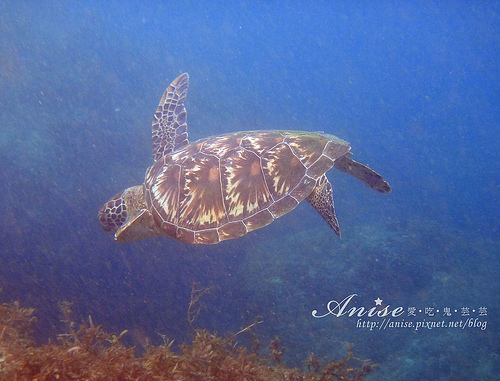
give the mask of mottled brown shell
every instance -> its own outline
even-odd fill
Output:
[[[294,131],[250,131],[212,137],[200,140],[162,157],[147,171],[144,186],[144,191],[147,207],[151,212],[155,223],[164,234],[185,242],[209,244],[239,237],[265,226],[293,209],[312,192],[319,178],[334,165],[335,160],[346,155],[350,148],[348,143],[332,135]]]

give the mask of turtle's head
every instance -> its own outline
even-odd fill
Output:
[[[125,242],[155,237],[161,234],[160,233],[154,222],[153,217],[146,205],[143,186],[142,185],[128,188],[116,195],[101,208],[98,215],[98,218],[102,228],[107,232],[115,233],[115,239],[119,242]]]
[[[114,233],[131,218],[137,215],[141,210],[146,208],[143,192],[143,185],[128,188],[114,196],[113,198],[103,205],[98,214],[98,218],[101,226],[104,231]]]

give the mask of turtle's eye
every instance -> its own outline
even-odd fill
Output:
[[[123,192],[116,195],[101,208],[99,212],[98,217],[100,223],[103,230],[107,232],[116,232],[120,226],[124,224],[127,218],[127,209],[126,204],[122,196]]]

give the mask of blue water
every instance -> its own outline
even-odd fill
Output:
[[[441,380],[494,379],[500,372],[499,288],[500,86],[500,5],[499,1],[419,2],[240,2],[157,2],[141,5],[135,2],[1,2],[0,6],[0,272],[0,301],[20,300],[23,306],[37,308],[36,338],[41,344],[61,331],[58,301],[70,300],[77,321],[92,317],[109,331],[128,329],[127,344],[140,346],[147,338],[161,344],[160,333],[181,343],[192,334],[186,315],[191,283],[196,282],[211,288],[195,326],[223,333],[238,331],[259,316],[264,320],[253,332],[266,345],[276,334],[287,348],[283,362],[296,367],[313,351],[322,359],[339,358],[346,353],[342,342],[353,342],[355,356],[374,360],[380,367],[369,379]],[[343,239],[338,239],[315,210],[305,203],[264,229],[215,246],[189,246],[164,237],[120,245],[100,229],[96,216],[101,205],[122,189],[142,183],[145,169],[151,164],[150,123],[160,97],[170,81],[183,72],[189,72],[191,81],[187,102],[189,133],[191,141],[214,134],[253,129],[295,129],[328,132],[350,142],[355,159],[374,168],[390,182],[394,192],[384,197],[343,173],[329,171]],[[352,294],[357,294],[350,306],[372,308],[379,297],[390,311],[399,306],[405,311],[392,322],[445,322],[448,327],[365,329],[357,321],[383,324],[384,317],[328,316],[314,319],[312,310],[324,315],[329,301],[340,301]],[[467,325],[464,329],[449,327],[453,321]],[[407,316],[413,306],[417,316]]]

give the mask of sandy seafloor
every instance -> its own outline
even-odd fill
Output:
[[[369,380],[494,380],[500,373],[499,290],[499,235],[500,5],[498,1],[420,2],[234,2],[122,2],[0,2],[0,276],[0,302],[19,300],[23,306],[37,308],[36,338],[41,344],[61,331],[59,301],[70,301],[76,321],[86,320],[89,314],[108,331],[130,330],[123,340],[138,347],[148,338],[158,344],[161,333],[181,343],[192,333],[185,315],[193,281],[210,288],[196,325],[222,334],[237,331],[260,316],[263,322],[252,331],[264,344],[278,335],[286,349],[283,361],[298,367],[312,351],[322,359],[344,356],[344,342],[353,343],[355,354],[380,364]],[[165,87],[181,72],[190,72],[191,82],[187,103],[190,140],[215,134],[252,129],[296,129],[331,133],[351,142],[354,158],[379,171],[392,184],[392,194],[383,197],[340,171],[329,171],[343,239],[338,239],[316,211],[306,202],[264,229],[216,246],[190,246],[165,237],[119,245],[101,230],[95,215],[103,203],[122,189],[142,183],[145,170],[151,164],[150,121]],[[403,313],[387,325],[382,317],[329,316],[314,318],[311,311],[324,316],[329,301],[341,301],[355,293],[349,307],[375,308],[375,299],[390,311],[400,306]]]

